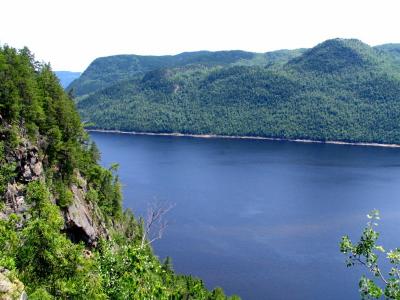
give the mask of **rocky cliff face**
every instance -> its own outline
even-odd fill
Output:
[[[7,270],[3,268],[0,268],[0,299],[3,300],[28,300],[27,295],[24,290],[24,286],[22,282],[21,282],[12,275],[12,273]]]
[[[73,194],[73,202],[63,211],[64,215],[65,225],[64,230],[70,238],[71,240],[76,242],[83,241],[90,246],[96,246],[98,240],[100,236],[107,238],[108,234],[105,224],[101,220],[100,214],[96,206],[85,200],[87,189],[87,181],[78,174],[77,175],[77,180],[78,184],[74,184],[70,187]]]
[[[34,180],[46,180],[43,167],[43,159],[40,155],[40,148],[34,145],[27,140],[23,140],[17,150],[7,154],[7,160],[16,164],[16,176],[13,182],[9,182],[6,192],[3,196],[5,201],[5,205],[4,209],[0,211],[0,218],[6,219],[12,212],[20,217],[19,225],[21,228],[23,224],[29,217],[29,205],[25,200],[25,194],[26,184]],[[69,206],[61,210],[65,223],[63,231],[69,236],[71,240],[76,242],[83,241],[89,246],[95,246],[100,237],[108,238],[108,233],[100,215],[98,208],[92,203],[86,201],[87,183],[85,179],[77,172],[76,176],[78,183],[70,185],[70,188],[73,194],[73,201]],[[52,199],[56,203],[57,199]]]
[[[26,184],[33,180],[39,180],[44,178],[43,165],[41,158],[39,156],[39,149],[26,140],[21,142],[21,143],[17,150],[7,154],[7,160],[16,164],[16,176],[13,182],[8,183],[6,192],[4,196],[5,202],[5,208],[0,214],[0,218],[5,218],[12,213],[14,213],[20,216],[22,223],[28,216],[29,205],[25,201],[24,193]]]

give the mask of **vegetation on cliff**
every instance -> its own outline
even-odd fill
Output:
[[[175,274],[169,260],[162,264],[153,253],[149,244],[141,242],[144,231],[143,222],[135,218],[131,211],[122,211],[120,183],[115,173],[115,165],[106,170],[98,165],[99,152],[84,131],[74,103],[64,91],[48,65],[37,63],[27,48],[17,50],[4,45],[0,50],[0,252],[0,270],[7,270],[7,282],[22,282],[30,299],[227,299],[222,290],[218,288],[209,292],[200,279]]]

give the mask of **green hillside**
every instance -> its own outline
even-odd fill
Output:
[[[146,72],[162,68],[169,68],[189,66],[205,66],[209,67],[216,66],[243,65],[265,65],[269,63],[276,62],[286,61],[300,54],[302,50],[281,50],[265,53],[253,53],[242,51],[221,51],[213,52],[207,51],[191,52],[187,52],[172,56],[151,56],[129,55],[119,55],[99,58],[93,61],[81,77],[71,83],[68,89],[73,90],[75,95],[79,98],[83,98],[89,94],[112,85],[120,81],[134,78],[137,76],[142,76]]]
[[[393,56],[396,60],[400,61],[400,44],[388,43],[390,44],[385,44],[377,46],[374,47],[374,48],[387,53]]]
[[[18,50],[5,46],[0,48],[0,284],[0,299],[20,299],[39,300],[64,299],[187,299],[222,300],[227,298],[220,287],[208,292],[201,280],[190,276],[178,275],[173,271],[170,258],[161,263],[152,251],[151,240],[160,231],[152,232],[154,223],[158,224],[165,208],[155,208],[149,219],[136,218],[130,210],[122,211],[121,185],[116,174],[117,166],[113,165],[106,169],[97,164],[100,158],[99,151],[84,130],[72,99],[66,94],[49,66],[38,63],[27,48]],[[239,299],[235,295],[229,299]]]
[[[379,49],[373,48],[357,40],[332,39],[324,42],[309,50],[299,50],[293,58],[287,57],[269,64],[264,64],[267,59],[258,59],[264,62],[255,65],[247,62],[257,60],[256,55],[244,62],[225,65],[190,65],[168,68],[159,68],[126,80],[121,80],[111,86],[97,91],[78,102],[78,108],[84,120],[94,124],[93,128],[130,131],[201,134],[260,136],[293,139],[331,140],[354,142],[400,143],[400,78],[399,65],[393,55]]]
[[[217,65],[226,65],[244,59],[251,59],[255,54],[242,51],[224,51],[216,52],[201,51],[195,52],[182,53],[174,56],[151,56],[129,55],[121,55],[99,58],[93,61],[81,77],[73,82],[68,89],[73,89],[76,96],[82,96],[92,92],[109,86],[121,80],[129,79],[136,75],[143,75],[145,72],[160,68],[164,68],[194,64]]]

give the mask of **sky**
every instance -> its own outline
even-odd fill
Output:
[[[400,20],[398,16],[400,9],[400,0],[263,0],[111,0],[2,0],[0,15],[0,44],[6,44],[18,48],[28,46],[39,61],[50,62],[54,70],[82,71],[97,57],[122,54],[162,55],[201,50],[230,50],[237,49],[258,52],[264,52],[281,49],[309,48],[329,38],[357,38],[371,45],[387,43],[400,43]]]

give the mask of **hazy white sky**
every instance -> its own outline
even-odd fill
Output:
[[[371,45],[393,42],[400,42],[400,0],[263,0],[111,0],[2,0],[0,15],[0,43],[20,48],[25,45],[33,51],[38,59],[51,62],[54,70],[83,71],[95,57],[119,54],[174,54],[186,51],[239,49],[260,52],[286,48],[311,47],[324,40],[335,37],[358,38]]]

